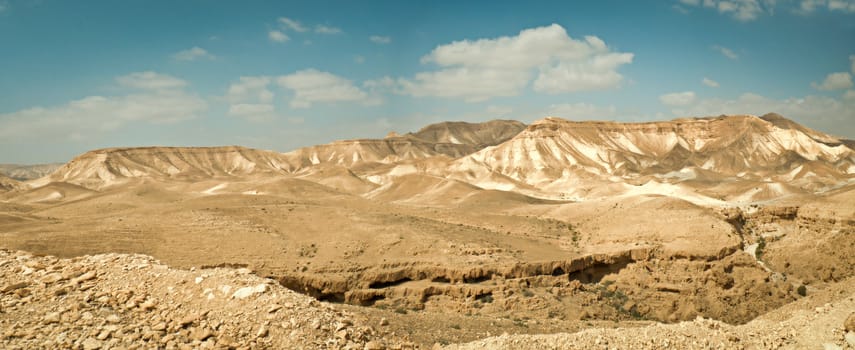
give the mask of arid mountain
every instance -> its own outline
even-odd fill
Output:
[[[634,349],[650,341],[634,337],[639,329],[658,341],[672,339],[685,323],[669,326],[660,323],[695,322],[691,335],[661,348],[700,343],[713,336],[732,347],[753,344],[756,331],[772,335],[756,344],[816,344],[807,333],[823,333],[822,340],[844,345],[838,323],[850,312],[855,272],[855,190],[853,152],[846,142],[774,115],[683,119],[651,123],[574,122],[549,117],[516,132],[522,124],[500,121],[481,124],[444,123],[380,140],[344,141],[282,153],[231,146],[199,148],[159,147],[106,149],[87,152],[45,177],[23,183],[23,188],[0,193],[0,256],[7,277],[0,284],[0,328],[10,328],[0,345],[36,348],[84,322],[100,331],[85,329],[90,346],[145,339],[148,347],[167,347],[187,341],[201,348],[252,338],[260,348],[284,339],[353,342],[355,334],[371,334],[387,342],[393,335],[427,348],[509,333],[469,347],[519,348],[517,334],[584,332],[536,339],[530,348],[549,347],[572,337],[571,347],[624,344]],[[798,336],[771,323],[757,327],[749,323],[804,300],[812,300],[803,307],[811,318],[795,318]],[[234,290],[248,282],[266,285],[259,302],[285,302],[252,312],[242,311]],[[332,315],[332,310],[350,313],[366,321],[351,327],[309,321],[301,313]],[[80,256],[102,253],[148,254],[182,271],[171,270],[135,255],[99,255],[94,260]],[[273,315],[292,311],[297,299],[307,308],[283,319]],[[646,326],[623,331],[595,330],[591,340],[584,329]],[[127,283],[127,275],[150,282],[147,290]],[[228,324],[227,319],[245,319],[249,324]],[[280,286],[304,295],[295,299]],[[363,348],[384,348],[375,342]]]
[[[420,190],[425,178],[404,176],[418,174],[434,178],[444,178],[479,189],[510,191],[541,198],[563,200],[580,200],[620,195],[659,194],[681,198],[700,204],[731,202],[754,202],[807,193],[818,193],[841,187],[855,180],[855,153],[843,140],[802,126],[775,114],[760,116],[726,116],[643,123],[578,122],[546,117],[518,132],[524,124],[510,121],[494,121],[477,124],[453,122],[430,125],[417,132],[374,139],[341,141],[280,153],[238,147],[182,148],[163,147],[97,150],[81,155],[49,176],[28,183],[35,188],[51,182],[66,182],[94,189],[109,187],[136,178],[183,180],[271,175],[276,176],[294,176],[329,186],[346,193],[367,195],[381,185],[384,197],[403,199],[403,194],[386,193],[391,189]],[[445,198],[437,194],[424,194],[430,198]],[[425,191],[439,188],[431,185]]]
[[[446,122],[429,125],[416,132],[403,135],[391,134],[382,140],[368,139],[338,141],[328,144],[303,148],[284,154],[289,164],[288,170],[293,172],[322,163],[351,167],[361,163],[392,163],[404,160],[422,159],[440,155],[456,158],[464,156],[488,146],[496,145],[510,139],[525,128],[525,124],[516,121],[495,120],[482,123]]]
[[[44,186],[52,182],[65,182],[93,189],[98,189],[124,183],[133,178],[148,178],[182,180],[253,175],[262,173],[281,174],[285,166],[280,153],[234,146],[225,147],[166,147],[114,148],[91,151],[77,157],[48,176],[29,182],[34,187]]]
[[[0,174],[0,192],[4,192],[20,188],[24,185],[15,180],[5,176],[2,174]]]
[[[579,195],[578,189],[594,182],[599,187],[609,183],[654,186],[658,183],[718,183],[724,179],[772,184],[786,184],[810,191],[828,190],[855,179],[855,152],[836,138],[804,127],[774,114],[761,118],[750,116],[727,116],[646,123],[576,122],[553,118],[547,118],[536,122],[512,139],[498,146],[487,148],[456,161],[452,168],[457,174],[456,178],[487,188],[503,185],[481,180],[487,173],[498,173],[546,192]]]
[[[63,165],[62,163],[51,163],[49,164],[21,165],[22,164],[0,164],[0,173],[16,180],[25,181],[39,178],[48,175]]]
[[[525,129],[526,125],[520,122],[511,120],[494,120],[482,123],[452,122],[445,122],[428,125],[417,132],[406,134],[430,142],[439,143],[465,144],[473,146],[478,149],[499,144],[515,136]]]

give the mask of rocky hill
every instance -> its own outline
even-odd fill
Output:
[[[52,182],[65,182],[93,189],[99,189],[125,183],[134,178],[149,178],[178,180],[255,175],[264,173],[271,174],[282,174],[285,164],[280,153],[235,146],[225,147],[160,147],[114,148],[91,151],[77,157],[48,176],[29,182],[34,187],[44,186]]]
[[[0,173],[14,179],[21,181],[33,180],[48,175],[64,164],[60,163],[51,163],[49,164],[21,165],[22,164],[0,164]]]
[[[495,120],[482,123],[446,122],[429,125],[416,132],[403,135],[391,134],[383,139],[366,139],[338,141],[329,144],[306,147],[284,154],[289,164],[288,170],[293,172],[317,165],[336,165],[350,167],[365,163],[380,163],[387,164],[407,160],[422,159],[437,156],[457,158],[470,154],[485,147],[499,144],[513,137],[525,128],[525,124],[516,121]]]
[[[56,348],[95,349],[130,348],[215,348],[325,349],[330,348],[372,349],[405,345],[383,332],[379,325],[368,325],[362,319],[281,287],[272,280],[260,278],[245,270],[224,269],[174,270],[147,256],[137,255],[107,254],[68,259],[33,256],[27,253],[0,250],[0,347],[7,349]]]
[[[727,116],[644,123],[578,122],[549,118],[538,121],[510,140],[459,159],[452,167],[458,178],[481,187],[495,187],[494,181],[484,181],[485,174],[497,173],[510,179],[530,185],[548,193],[568,193],[579,196],[579,188],[601,187],[609,183],[645,184],[652,181],[656,183],[680,183],[706,185],[727,179],[772,187],[779,196],[787,194],[784,185],[797,187],[809,191],[824,191],[838,187],[855,179],[855,152],[838,139],[826,134],[806,128],[776,115],[768,115],[761,118],[752,116]],[[622,188],[617,192],[625,193],[632,188]]]
[[[0,192],[4,192],[9,191],[16,189],[22,188],[23,184],[15,180],[0,174]]]

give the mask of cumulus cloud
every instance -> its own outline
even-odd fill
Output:
[[[795,12],[806,14],[814,12],[818,9],[826,9],[829,11],[837,11],[845,13],[855,13],[855,0],[801,0],[799,9]]]
[[[268,33],[268,38],[272,41],[282,43],[287,41],[291,39],[287,35],[281,31],[277,30],[270,30]]]
[[[335,27],[324,25],[317,25],[315,28],[315,33],[324,34],[337,34],[342,33],[341,29]]]
[[[599,38],[590,35],[581,40],[571,38],[560,25],[554,24],[549,26],[523,30],[518,35],[487,39],[457,41],[437,47],[420,61],[424,64],[434,64],[441,67],[437,70],[417,73],[413,79],[399,79],[400,92],[418,97],[425,96],[460,98],[470,102],[477,102],[500,96],[516,96],[531,82],[535,91],[551,94],[607,89],[619,86],[623,78],[617,71],[618,67],[632,62],[633,54],[614,52]]]
[[[147,71],[143,72],[137,72],[122,76],[116,78],[117,83],[122,86],[131,88],[147,90],[160,90],[179,89],[186,86],[187,82],[172,76],[151,71]]]
[[[683,0],[679,0],[679,4],[695,7],[705,8],[714,10],[722,14],[730,16],[739,21],[751,21],[757,19],[760,15],[773,13],[776,4],[776,0]]]
[[[695,93],[691,91],[687,91],[685,92],[679,92],[664,94],[659,97],[661,103],[667,106],[684,106],[692,104],[696,97]]]
[[[732,50],[726,47],[721,46],[717,45],[715,45],[711,48],[716,51],[717,51],[726,57],[730,59],[734,60],[738,59],[739,56]]]
[[[391,42],[391,38],[388,36],[371,35],[369,38],[370,41],[377,44],[388,44]]]
[[[777,113],[813,128],[836,135],[851,138],[855,137],[855,99],[838,99],[822,96],[811,96],[782,99],[774,99],[753,93],[745,93],[735,99],[710,98],[697,100],[689,105],[672,108],[672,113],[677,116],[711,116],[725,114],[747,114],[760,115],[771,112]]]
[[[851,88],[853,84],[851,75],[847,72],[836,72],[827,75],[825,79],[822,83],[818,84],[815,82],[811,83],[812,87],[819,90],[839,90]]]
[[[720,86],[720,84],[716,81],[713,80],[706,77],[705,76],[702,80],[702,83],[707,86],[710,87],[716,88]]]
[[[296,32],[305,32],[309,30],[309,29],[298,21],[285,17],[278,18],[278,22],[285,28],[292,30]]]
[[[596,119],[608,118],[616,116],[617,110],[615,106],[599,106],[587,103],[575,103],[571,104],[556,104],[550,105],[542,115],[560,117],[559,118],[580,120],[587,119],[587,120]]]
[[[98,133],[114,130],[131,123],[139,122],[154,123],[173,123],[197,117],[208,108],[207,102],[202,98],[184,91],[183,87],[187,85],[184,81],[167,75],[150,72],[141,72],[115,78],[120,85],[133,89],[132,93],[120,96],[90,96],[72,101],[64,105],[49,107],[35,107],[6,114],[0,114],[0,140],[12,141],[37,136],[47,138],[76,140]]]
[[[192,47],[192,48],[185,50],[180,51],[174,54],[173,53],[173,58],[180,61],[194,61],[202,59],[206,59],[210,60],[215,58],[215,56],[211,54],[206,50],[202,48],[198,47]]]
[[[257,101],[265,103],[269,103],[273,100],[274,94],[266,87],[271,83],[272,79],[266,76],[244,76],[239,78],[239,81],[230,85],[227,94],[229,101],[234,103],[250,101]]]
[[[268,88],[272,81],[272,78],[267,76],[245,76],[239,78],[239,81],[231,84],[228,89],[226,96],[230,104],[228,114],[233,116],[245,118],[255,121],[269,120],[275,118],[275,107],[272,103],[274,98],[274,93]]]
[[[366,92],[355,85],[351,81],[328,72],[319,71],[315,69],[308,69],[299,71],[289,75],[282,76],[277,79],[277,84],[283,88],[293,90],[294,96],[290,103],[291,108],[309,108],[315,103],[356,102],[369,103],[371,100]]]

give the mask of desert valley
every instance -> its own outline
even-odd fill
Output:
[[[855,142],[813,130],[774,113],[761,116],[733,115],[638,123],[575,121],[549,117],[528,124],[502,119],[482,123],[444,122],[380,139],[344,140],[283,153],[237,146],[109,148],[85,152],[65,164],[0,167],[0,254],[0,347],[11,349],[48,348],[273,348],[426,349],[659,348],[750,349],[855,348]]]

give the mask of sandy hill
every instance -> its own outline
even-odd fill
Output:
[[[445,122],[428,125],[417,132],[406,134],[430,142],[441,143],[464,144],[474,146],[479,149],[501,143],[511,138],[526,128],[526,124],[520,122],[511,120],[493,120],[482,123],[454,122]]]
[[[37,187],[52,182],[66,182],[83,186],[88,188],[97,189],[124,183],[133,178],[159,178],[181,180],[189,180],[201,178],[242,176],[264,173],[281,173],[284,165],[280,153],[234,146],[225,147],[162,147],[114,148],[91,151],[77,157],[48,176],[32,181],[32,185]]]
[[[1,174],[0,175],[0,192],[4,192],[20,188],[24,185],[15,180]]]
[[[495,120],[482,123],[446,122],[429,125],[416,132],[403,135],[391,134],[383,139],[362,139],[337,141],[333,143],[302,148],[285,154],[289,171],[296,171],[323,163],[350,167],[363,163],[392,163],[404,160],[421,159],[436,156],[461,157],[486,147],[498,144],[509,139],[524,129],[526,125],[516,121]]]
[[[3,174],[13,179],[21,181],[36,179],[42,177],[51,173],[64,164],[60,163],[51,163],[49,164],[21,165],[22,164],[0,164],[0,174]]]
[[[855,178],[855,153],[839,139],[804,127],[776,115],[768,115],[761,118],[752,116],[726,116],[643,123],[577,122],[553,118],[545,118],[534,123],[512,139],[495,147],[490,147],[458,160],[452,168],[458,173],[468,173],[458,177],[480,186],[478,179],[486,172],[494,172],[550,192],[572,191],[585,181],[622,182],[640,185],[655,179],[659,182],[703,181],[702,176],[714,176],[717,181],[725,178],[790,184],[811,191],[828,190]]]
[[[379,139],[347,140],[280,153],[239,147],[166,147],[120,148],[91,151],[76,158],[46,177],[28,183],[35,188],[53,182],[66,182],[96,190],[126,183],[138,177],[168,181],[218,179],[241,182],[243,177],[278,176],[295,177],[315,182],[346,193],[363,195],[392,183],[399,184],[384,188],[384,196],[399,201],[415,196],[409,186],[401,186],[398,177],[415,174],[456,181],[447,183],[461,199],[461,189],[513,191],[526,196],[558,200],[581,200],[594,198],[656,194],[677,197],[702,205],[718,205],[728,202],[752,203],[786,197],[834,190],[855,180],[855,153],[845,140],[805,127],[776,114],[761,116],[725,116],[640,123],[598,122],[592,121],[578,122],[549,117],[527,126],[519,122],[498,120],[482,123],[448,122],[429,125],[416,132]],[[444,196],[419,193],[420,197],[451,203]],[[423,189],[430,192],[437,189],[432,185]]]

